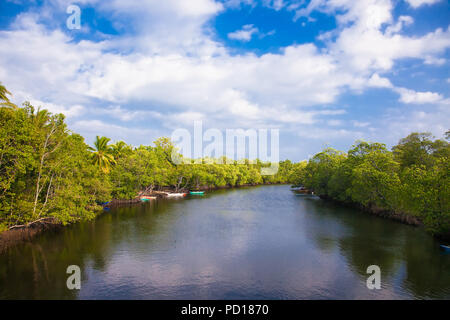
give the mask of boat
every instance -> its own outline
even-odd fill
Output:
[[[183,197],[187,195],[186,193],[167,193],[167,195],[166,193],[167,197]]]
[[[441,243],[440,247],[442,250],[450,252],[450,245],[442,245]]]
[[[153,196],[141,196],[140,199],[142,202],[147,202],[151,200],[155,200],[157,198]]]
[[[204,195],[204,191],[190,191],[190,195]]]

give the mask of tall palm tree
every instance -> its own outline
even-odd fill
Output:
[[[94,141],[95,148],[89,147],[89,150],[93,151],[92,155],[93,163],[99,167],[105,174],[109,173],[112,165],[116,163],[116,162],[112,154],[112,150],[110,145],[107,145],[111,139],[105,137],[101,137],[97,136],[95,143]]]
[[[116,160],[123,156],[131,153],[132,151],[132,147],[124,142],[125,141],[119,141],[112,145],[111,146],[113,155]]]
[[[12,95],[2,84],[0,81],[0,107],[9,107],[15,109],[17,109],[17,106],[13,103],[11,102],[7,96],[8,95]]]

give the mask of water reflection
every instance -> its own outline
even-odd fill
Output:
[[[450,256],[440,251],[437,242],[431,237],[418,228],[368,215],[355,209],[341,207],[331,203],[320,201],[305,201],[305,208],[310,214],[307,223],[309,223],[308,232],[309,237],[314,240],[316,247],[324,252],[337,251],[346,258],[349,267],[363,278],[367,278],[366,267],[373,264],[380,266],[386,285],[401,286],[402,290],[398,294],[403,297],[412,296],[418,298],[449,298],[450,288]]]
[[[41,236],[38,240],[11,249],[0,256],[0,298],[49,299],[166,299],[171,298],[216,299],[249,299],[368,298],[450,298],[450,256],[439,251],[433,239],[421,230],[328,203],[314,197],[295,197],[286,186],[266,186],[214,192],[204,197],[152,202],[143,205],[112,210],[91,222],[82,223]],[[80,265],[82,272],[82,288],[79,292],[66,289],[66,267],[73,264]],[[382,271],[382,290],[370,291],[365,287],[367,265],[378,264]]]

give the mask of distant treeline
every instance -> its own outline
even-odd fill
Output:
[[[433,140],[431,133],[413,133],[402,139],[389,151],[384,144],[378,143],[358,142],[346,153],[328,148],[317,154],[297,173],[296,182],[315,192],[317,195],[344,203],[355,204],[368,210],[408,222],[416,221],[423,224],[428,231],[437,236],[450,237],[450,172],[449,168],[450,148],[449,142],[442,140]],[[446,140],[450,139],[450,132],[446,131]]]
[[[20,109],[8,100],[8,91],[0,84],[0,232],[12,228],[50,220],[65,224],[95,217],[95,210],[102,208],[97,204],[115,199],[132,199],[143,193],[149,193],[156,189],[169,188],[175,191],[193,189],[242,186],[269,183],[287,183],[293,181],[292,177],[298,165],[287,161],[280,162],[278,173],[273,176],[261,176],[261,169],[265,164],[260,161],[253,162],[246,160],[242,162],[232,161],[227,164],[215,164],[217,159],[202,159],[202,164],[174,164],[171,159],[174,146],[168,138],[161,138],[155,141],[153,146],[132,147],[121,140],[113,145],[107,137],[97,137],[94,148],[89,147],[81,136],[68,130],[62,114],[55,115],[45,110],[37,109],[27,102]]]
[[[176,164],[172,162],[173,145],[169,138],[159,138],[150,146],[133,147],[122,141],[110,144],[110,138],[97,137],[94,149],[86,144],[83,137],[68,130],[62,114],[52,114],[46,110],[37,109],[27,102],[20,109],[8,99],[9,92],[0,83],[0,232],[14,227],[28,225],[48,219],[64,224],[95,217],[95,212],[102,207],[97,204],[115,199],[133,199],[142,194],[168,187],[174,191],[278,183],[290,183],[302,185],[321,196],[397,217],[419,221],[434,235],[448,235],[450,231],[450,198],[449,167],[450,147],[447,141],[435,140],[427,133],[414,133],[403,139],[390,152],[384,144],[359,142],[346,153],[327,148],[308,161],[293,163],[288,160],[280,162],[277,175],[261,176],[261,168],[268,165],[258,160],[238,162],[222,160],[222,164],[218,164],[218,159],[202,159],[201,164]]]

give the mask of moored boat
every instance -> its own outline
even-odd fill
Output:
[[[450,245],[445,245],[441,244],[440,247],[441,249],[445,251],[450,252]]]
[[[141,196],[140,199],[142,202],[147,202],[151,200],[155,200],[157,198],[153,196]]]
[[[187,195],[186,193],[167,193],[167,195],[166,193],[167,197],[183,197]]]
[[[157,197],[149,196],[142,196],[138,199],[144,200],[142,201],[155,200],[156,198]]]
[[[190,195],[204,195],[204,191],[190,191]]]

